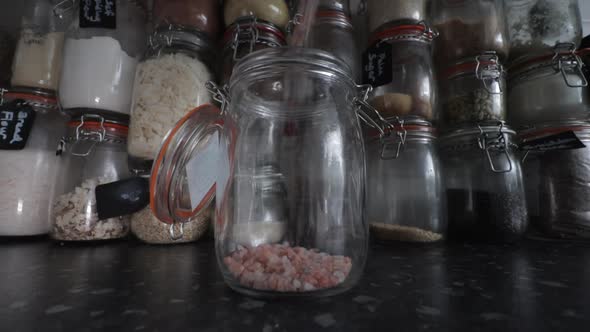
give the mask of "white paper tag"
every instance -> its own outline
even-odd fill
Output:
[[[187,164],[186,168],[188,185],[191,201],[191,205],[193,210],[199,206],[199,205],[216,182],[217,178],[219,154],[219,143],[218,134],[214,134],[214,136],[210,137],[206,146],[200,151],[195,154]]]

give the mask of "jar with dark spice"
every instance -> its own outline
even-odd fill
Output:
[[[523,56],[539,54],[549,51],[558,44],[565,43],[571,43],[578,47],[582,38],[582,20],[578,0],[513,0],[505,2],[506,8],[506,17],[510,40],[510,60],[516,60]]]
[[[431,43],[436,34],[424,24],[404,25],[391,28],[372,34],[370,46],[363,56],[363,83],[372,85],[374,89],[371,95],[370,103],[385,117],[394,116],[417,116],[429,121],[437,122],[438,118],[437,105],[437,86],[435,82],[432,61]]]
[[[506,117],[506,85],[505,72],[496,55],[492,54],[483,54],[475,58],[458,63],[444,71],[442,75],[441,93],[442,113],[442,126],[447,130],[458,127],[469,126],[475,123],[492,120],[504,121]]]
[[[515,64],[509,68],[508,89],[507,99],[509,123],[515,127],[527,127],[542,123],[551,122],[569,121],[579,119],[586,119],[590,117],[590,89],[588,85],[588,80],[584,74],[584,64],[581,58],[588,55],[590,49],[575,51],[572,44],[565,44],[557,47],[554,52],[536,57],[528,58],[524,61]]]
[[[376,130],[366,130],[367,178],[367,212],[371,233],[376,238],[382,240],[427,243],[437,242],[444,238],[446,231],[446,206],[444,198],[442,171],[435,144],[436,130],[426,121],[417,119],[402,121],[396,118],[387,118],[393,128],[382,135]]]
[[[197,1],[191,0],[154,0],[153,5],[153,18],[154,28],[170,26],[181,27],[185,29],[192,29],[197,30],[206,34],[212,39],[218,36],[220,23],[220,8],[218,0],[201,0]]]
[[[501,123],[490,122],[474,127],[457,130],[440,138],[440,154],[444,170],[449,226],[449,239],[463,241],[486,242],[513,242],[519,240],[526,230],[528,221],[522,172],[520,159],[515,155],[515,132]]]
[[[374,32],[384,25],[415,24],[415,23],[427,20],[426,15],[428,0],[367,0],[367,8],[369,31]]]
[[[509,42],[505,17],[503,0],[440,0],[431,2],[431,13],[433,25],[440,35],[435,42],[435,58],[439,67],[447,66],[464,58],[476,56],[483,53],[492,51],[496,52],[501,61],[505,61],[508,57],[509,49]]]

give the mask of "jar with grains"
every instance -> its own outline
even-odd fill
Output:
[[[224,3],[224,17],[225,25],[229,26],[235,22],[239,17],[253,17],[273,24],[284,30],[290,20],[289,9],[285,0],[226,0]]]
[[[203,33],[190,33],[177,29],[171,30],[167,28],[156,32],[150,39],[150,47],[145,56],[140,62],[137,67],[133,93],[128,141],[129,165],[134,172],[141,173],[149,172],[151,168],[151,162],[155,157],[166,134],[176,123],[191,110],[201,105],[212,101],[210,94],[205,86],[206,82],[214,78],[211,69],[214,56],[212,47]]]
[[[372,35],[369,42],[372,46],[365,52],[363,59],[363,83],[372,85],[374,89],[371,95],[370,103],[385,117],[394,116],[417,116],[429,121],[437,122],[438,118],[437,105],[437,86],[435,82],[432,61],[431,43],[436,34],[424,24],[416,25],[401,25],[383,30]]]
[[[324,51],[306,48],[267,48],[250,54],[237,64],[226,92],[211,85],[217,99],[223,101],[222,112],[209,104],[193,111],[170,132],[162,146],[151,175],[152,210],[159,219],[167,223],[184,222],[200,214],[215,195],[215,242],[217,259],[227,285],[240,292],[257,296],[311,296],[331,295],[349,289],[361,276],[367,254],[368,228],[365,219],[365,156],[361,130],[357,116],[362,112],[358,107],[367,91],[359,91],[343,61]]]
[[[26,0],[24,4],[24,11],[21,23],[20,33],[12,65],[12,71],[11,86],[14,93],[20,93],[19,98],[29,99],[38,104],[45,103],[44,108],[57,108],[56,91],[58,87],[62,61],[62,52],[64,40],[64,32],[71,20],[71,12],[62,9],[64,1],[58,0]]]
[[[590,118],[590,89],[583,70],[585,66],[580,57],[588,54],[590,49],[575,51],[572,43],[563,48],[557,47],[554,52],[536,57],[530,57],[509,67],[508,92],[507,98],[509,123],[515,127],[526,127],[541,123],[567,121]]]
[[[254,51],[266,48],[287,46],[286,37],[279,28],[272,24],[249,17],[238,18],[231,26],[226,29],[223,39],[223,55],[221,84],[223,85],[229,82],[235,64],[241,59]]]
[[[382,135],[376,130],[366,130],[367,176],[367,212],[371,233],[376,239],[410,242],[430,243],[442,240],[446,231],[446,207],[441,166],[435,144],[436,131],[427,121],[416,119],[401,121],[395,118],[387,118],[393,129]]]
[[[125,216],[99,220],[95,192],[97,186],[117,181],[130,176],[127,167],[127,156],[125,147],[128,128],[126,123],[121,123],[107,119],[99,115],[86,114],[68,121],[66,134],[62,139],[58,153],[60,157],[60,171],[56,179],[57,183],[51,213],[52,223],[50,234],[53,239],[63,241],[85,241],[114,239],[126,236],[129,231],[129,216]]]
[[[428,0],[367,0],[367,6],[369,30],[375,32],[380,28],[384,26],[390,26],[404,24],[415,24],[422,21],[428,21],[426,16]]]
[[[0,30],[0,89],[9,88],[12,72],[11,65],[12,65],[15,49],[15,41],[13,37],[10,32],[4,30]]]
[[[5,94],[3,104],[0,108],[0,168],[2,172],[0,179],[0,187],[4,189],[0,193],[0,236],[29,236],[45,234],[49,232],[49,214],[53,193],[53,187],[58,164],[58,159],[55,155],[56,144],[63,133],[65,117],[55,109],[22,109],[21,105],[26,105],[27,101],[14,99]],[[32,122],[28,138],[21,132],[9,129],[22,120],[25,133],[28,121]],[[19,149],[10,144],[18,141],[17,137],[24,139],[24,145]],[[5,144],[8,139],[9,144]]]
[[[578,0],[512,0],[505,2],[506,8],[506,17],[510,40],[510,57],[512,61],[528,55],[536,55],[551,51],[557,45],[563,43],[572,43],[578,47],[582,38],[582,20]]]
[[[316,17],[311,27],[305,46],[326,51],[341,59],[352,69],[353,77],[357,82],[360,78],[360,62],[354,37],[354,31],[352,23],[350,19],[345,13],[335,10],[317,10]]]
[[[449,224],[448,239],[472,242],[514,242],[520,239],[525,232],[528,224],[528,218],[520,158],[515,155],[515,132],[501,123],[491,122],[468,128],[460,129],[441,137],[439,151],[442,162],[445,181],[447,206]]]
[[[443,68],[464,58],[476,56],[483,53],[492,51],[496,52],[501,61],[505,61],[508,57],[509,49],[509,42],[504,10],[503,0],[440,0],[431,2],[431,17],[433,25],[440,35],[436,40],[434,53],[436,62],[439,68]]]
[[[74,22],[67,31],[64,48],[63,65],[59,90],[60,106],[69,114],[76,116],[83,114],[104,114],[111,117],[117,116],[126,121],[130,111],[132,90],[137,63],[145,49],[146,14],[144,4],[138,0],[116,0],[116,7],[88,7],[85,2],[75,1],[72,10],[76,13]]]
[[[505,72],[503,68],[495,54],[483,54],[474,58],[456,64],[446,69],[442,75],[441,85],[442,125],[445,130],[463,126],[470,126],[474,123],[492,120],[506,121],[506,83]]]
[[[153,5],[153,20],[154,28],[167,27],[170,25],[183,28],[188,30],[193,29],[207,34],[209,38],[214,39],[218,36],[220,24],[220,5],[218,0],[202,0],[198,1],[192,0],[154,0]]]

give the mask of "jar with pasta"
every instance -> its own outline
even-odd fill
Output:
[[[190,0],[154,0],[153,5],[153,18],[154,28],[166,27],[171,26],[197,30],[206,34],[213,39],[218,35],[220,22],[219,14],[219,2],[216,0],[202,0],[198,1]]]
[[[111,120],[98,115],[89,114],[73,119],[67,125],[66,135],[62,138],[58,151],[60,166],[60,170],[56,179],[55,193],[51,211],[52,225],[50,231],[50,235],[53,239],[61,241],[84,241],[105,240],[121,238],[127,235],[129,231],[129,216],[101,219],[99,217],[95,192],[97,186],[118,181],[129,176],[125,146],[128,128],[126,123]]]
[[[273,24],[283,29],[286,28],[290,18],[289,13],[289,9],[285,0],[228,0],[224,2],[224,17],[225,25],[229,26],[235,22],[239,17],[254,17]]]
[[[159,150],[162,142],[168,132],[175,124],[179,120],[191,110],[203,104],[211,102],[211,97],[205,86],[206,82],[213,78],[210,64],[213,56],[211,46],[202,34],[186,33],[181,30],[169,30],[155,32],[150,39],[150,47],[144,58],[137,67],[132,102],[128,145],[129,161],[130,168],[137,173],[149,172],[151,168],[151,162]]]

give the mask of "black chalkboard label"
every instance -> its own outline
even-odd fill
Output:
[[[134,213],[139,211],[146,207],[149,203],[149,180],[140,177],[122,180],[97,186],[95,189],[97,208],[97,212],[99,220],[105,220],[111,218],[122,216]]]
[[[567,131],[556,134],[544,136],[539,138],[535,138],[528,140],[524,140],[521,144],[520,148],[525,151],[539,151],[560,150],[564,150],[585,148],[587,146],[584,145],[573,131]]]
[[[363,55],[362,63],[363,69],[362,71],[363,75],[363,84],[369,84],[376,87],[388,84],[393,81],[392,62],[392,45],[385,43],[381,43],[370,47]]]
[[[80,28],[93,28],[116,29],[116,0],[80,0],[79,17],[79,22]]]
[[[31,106],[22,104],[22,101],[15,101],[7,104],[0,107],[0,150],[21,150],[25,148],[28,139],[34,123],[36,113]]]

